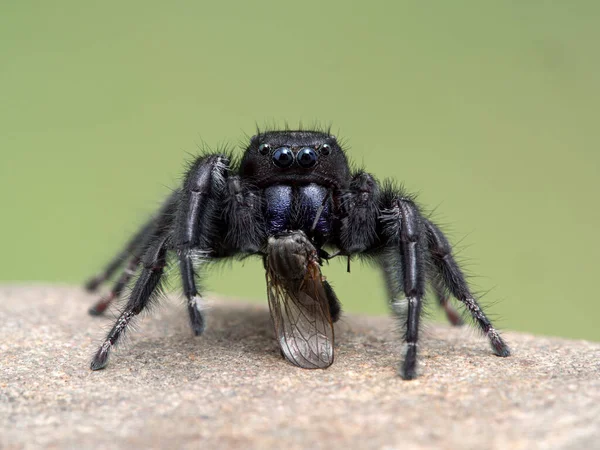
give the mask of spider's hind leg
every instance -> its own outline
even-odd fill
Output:
[[[87,280],[84,285],[85,289],[90,292],[94,292],[106,281],[113,276],[116,271],[122,266],[125,261],[129,259],[135,250],[139,248],[142,241],[152,231],[153,227],[154,219],[151,219],[142,226],[127,243],[124,249],[123,249],[115,256],[110,261],[101,272]]]
[[[130,280],[135,274],[144,252],[148,247],[155,234],[164,232],[170,227],[173,221],[173,216],[175,212],[178,191],[174,191],[163,204],[156,215],[139,229],[123,250],[110,262],[102,273],[89,280],[86,284],[86,289],[90,291],[95,291],[100,284],[111,276],[117,270],[124,260],[128,259],[127,264],[112,287],[110,293],[102,297],[88,310],[89,314],[97,316],[103,314],[108,308],[114,300],[118,299]]]
[[[451,303],[449,293],[439,275],[435,273],[430,281],[431,287],[440,307],[443,309],[448,320],[453,326],[461,326],[465,324],[460,314]]]
[[[128,282],[135,273],[140,261],[139,257],[135,256],[130,258],[126,266],[121,273],[121,274],[109,293],[101,298],[88,309],[88,314],[95,316],[101,315],[105,312],[115,299],[118,299]]]
[[[133,318],[146,308],[156,290],[160,283],[166,263],[167,242],[168,236],[164,235],[155,237],[142,258],[141,262],[143,266],[141,274],[137,280],[127,304],[107,336],[104,342],[97,351],[91,363],[91,370],[99,370],[105,367],[108,361],[112,348],[117,345],[121,337],[128,327]]]
[[[462,272],[452,255],[451,246],[444,235],[439,228],[430,221],[425,220],[424,223],[427,236],[428,246],[433,262],[439,271],[446,286],[452,294],[455,297],[463,303],[479,326],[483,332],[489,339],[493,352],[499,356],[506,357],[510,355],[509,348],[482,309],[471,292]]]

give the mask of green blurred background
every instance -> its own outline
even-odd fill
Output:
[[[202,144],[237,143],[258,124],[332,123],[335,133],[348,139],[352,158],[380,177],[394,177],[416,192],[448,231],[477,289],[490,292],[483,299],[502,328],[599,340],[597,288],[600,215],[598,211],[600,52],[600,2],[492,1],[377,2],[319,1],[288,2],[262,0],[254,2],[28,2],[2,2],[0,9],[0,169],[1,240],[0,279],[7,282],[32,280],[77,283],[100,268],[180,179],[184,162]],[[325,269],[348,311],[387,312],[384,288],[374,269],[355,264],[349,276],[342,260]],[[263,272],[258,261],[212,271],[205,285],[220,294],[265,301]]]

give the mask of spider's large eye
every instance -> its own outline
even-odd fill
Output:
[[[273,157],[273,161],[276,166],[282,168],[288,168],[293,164],[294,160],[294,155],[291,149],[287,147],[280,147],[274,152]]]
[[[331,152],[331,146],[328,144],[324,144],[320,146],[319,151],[321,155],[326,156],[330,154]]]
[[[306,168],[311,168],[316,164],[317,160],[317,155],[314,149],[308,147],[304,147],[298,152],[296,157],[298,162],[301,167]]]
[[[267,155],[270,151],[271,150],[271,146],[268,144],[261,144],[258,149],[259,153],[263,155]]]

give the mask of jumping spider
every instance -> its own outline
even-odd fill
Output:
[[[333,363],[333,323],[340,317],[340,304],[331,286],[321,275],[320,263],[335,256],[365,256],[378,262],[384,274],[391,302],[404,330],[405,351],[399,374],[405,379],[415,379],[419,322],[426,283],[430,282],[450,321],[459,325],[460,317],[448,302],[448,292],[461,302],[487,337],[495,355],[509,356],[509,349],[474,298],[452,254],[450,244],[437,226],[421,214],[412,196],[388,181],[380,185],[373,175],[360,171],[351,172],[346,155],[335,137],[325,131],[262,131],[251,139],[241,160],[233,162],[229,154],[208,154],[198,158],[188,170],[182,187],[173,192],[153,218],[138,231],[125,248],[102,272],[87,283],[87,289],[93,291],[126,261],[126,266],[108,297],[100,300],[89,311],[100,315],[122,291],[139,266],[141,270],[125,307],[91,362],[91,370],[98,370],[106,367],[110,352],[136,315],[145,309],[161,281],[169,252],[174,252],[178,261],[192,329],[195,335],[201,335],[205,326],[196,279],[202,272],[202,264],[221,258],[252,255],[262,256],[265,265],[270,309],[282,355],[295,365],[306,368],[325,368]]]

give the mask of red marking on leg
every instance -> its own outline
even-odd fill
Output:
[[[458,326],[463,324],[463,322],[462,318],[458,312],[449,304],[447,300],[443,303],[443,305],[447,318],[453,326]]]
[[[115,297],[114,293],[112,293],[108,295],[110,296],[100,299],[95,305],[90,308],[90,313],[93,315],[99,315],[103,313],[110,305],[114,299]]]

